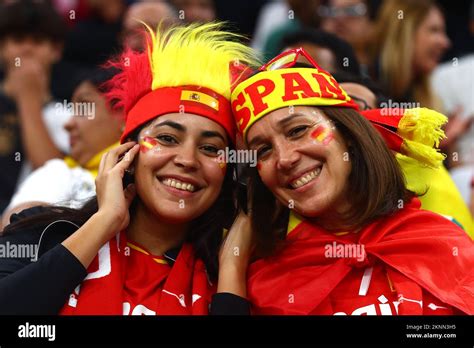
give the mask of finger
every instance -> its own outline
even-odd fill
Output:
[[[106,153],[102,155],[101,160],[99,166],[98,175],[102,173],[103,173],[104,168],[106,159],[108,153]]]
[[[135,157],[139,150],[139,145],[137,144],[129,150],[121,161],[117,163],[116,168],[119,170],[125,170],[132,164]]]
[[[110,169],[114,167],[117,163],[119,157],[132,148],[136,143],[134,142],[127,142],[109,151],[107,154],[106,160],[104,164],[104,170]]]

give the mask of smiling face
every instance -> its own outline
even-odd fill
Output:
[[[247,134],[247,139],[249,148],[258,152],[258,163],[257,167],[262,181],[267,187],[284,206],[293,206],[296,212],[307,217],[316,217],[323,213],[334,214],[342,213],[348,209],[348,204],[346,198],[348,180],[351,170],[347,145],[339,133],[335,128],[333,122],[316,107],[298,106],[292,109],[284,108],[273,111],[251,126]]]
[[[170,223],[183,223],[191,221],[204,213],[216,200],[220,192],[224,180],[226,169],[218,160],[218,150],[224,150],[228,143],[227,137],[223,127],[204,117],[195,115],[174,113],[161,116],[139,132],[140,153],[135,163],[135,183],[140,202],[150,212],[164,221]]]
[[[436,7],[432,7],[429,11],[417,30],[416,33],[414,46],[415,50],[413,60],[415,71],[419,74],[428,74],[433,71],[441,59],[443,54],[450,47],[450,41],[446,35],[444,19],[440,10]]]
[[[65,125],[65,129],[68,130],[71,150],[69,155],[82,165],[85,165],[92,157],[119,140],[122,131],[123,121],[119,112],[110,109],[105,98],[95,86],[90,81],[84,81],[75,89],[72,99],[74,105],[83,107],[77,107],[74,114]]]

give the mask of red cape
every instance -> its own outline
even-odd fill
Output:
[[[354,258],[325,258],[325,247],[334,243],[347,244],[347,238],[339,237],[305,221],[299,224],[287,237],[287,245],[274,256],[256,261],[249,266],[248,294],[253,314],[278,314],[301,315],[310,314],[320,304],[354,267],[365,267],[376,262],[381,262],[402,274],[405,277],[394,277],[394,287],[400,289],[410,285],[402,280],[407,278],[416,283],[440,300],[468,314],[474,314],[474,243],[459,227],[441,216],[428,211],[419,210],[418,199],[391,216],[380,219],[368,225],[359,232],[359,243],[364,245],[366,256],[361,263]],[[288,301],[290,294],[296,301]],[[400,314],[417,314],[408,312]]]

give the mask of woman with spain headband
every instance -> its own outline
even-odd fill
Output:
[[[263,66],[258,73],[237,85],[232,94],[232,109],[247,148],[258,152],[258,166],[249,183],[251,227],[255,233],[255,259],[247,268],[247,293],[240,288],[226,290],[249,300],[253,314],[381,315],[474,313],[474,248],[471,240],[457,225],[437,214],[419,209],[419,200],[405,188],[403,175],[391,151],[403,153],[429,165],[436,165],[443,157],[432,147],[443,134],[439,129],[445,117],[427,109],[405,110],[386,120],[375,113],[364,118],[346,92],[300,48],[284,53]],[[249,227],[244,225],[241,238],[234,237],[234,244],[250,248]],[[301,53],[312,65],[299,66],[296,60]],[[241,266],[234,275],[237,280],[245,278],[245,267]]]
[[[235,60],[252,65],[255,61],[252,50],[235,41],[239,37],[221,30],[219,23],[170,28],[164,32],[150,33],[147,53],[125,51],[115,65],[121,71],[111,81],[108,97],[124,109],[126,120],[120,146],[103,156],[97,179],[97,197],[81,210],[75,211],[62,208],[47,208],[45,212],[11,224],[0,239],[1,243],[39,243],[37,262],[27,259],[1,259],[0,264],[0,313],[5,314],[158,314],[207,314],[212,295],[216,292],[217,267],[219,246],[224,228],[230,225],[234,216],[232,197],[233,167],[218,160],[218,151],[234,145],[235,129],[230,106],[230,94],[232,77],[239,67]]]

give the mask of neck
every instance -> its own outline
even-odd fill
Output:
[[[129,225],[127,229],[127,237],[130,241],[135,242],[146,248],[151,253],[154,255],[162,255],[167,251],[178,246],[184,241],[185,235],[189,227],[189,224],[176,224],[164,222],[145,207],[141,201],[138,201],[137,205],[133,214]]]
[[[310,219],[314,223],[328,231],[336,233],[339,232],[355,232],[352,224],[348,223],[345,218],[346,213],[350,210],[350,204],[346,202],[342,202],[337,205],[337,209],[330,211],[326,211],[318,216]]]

